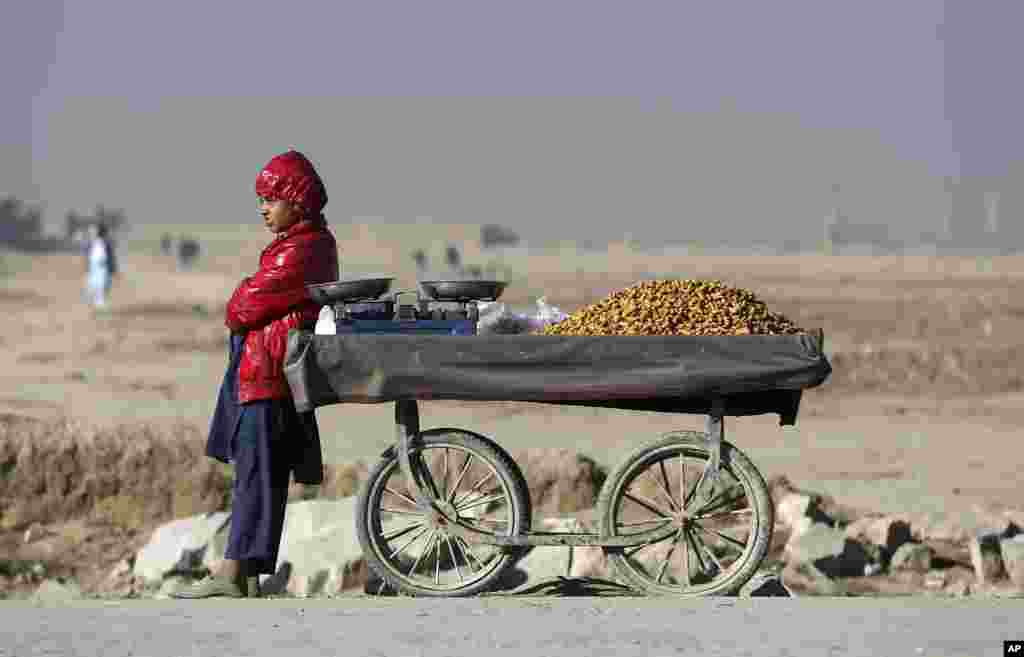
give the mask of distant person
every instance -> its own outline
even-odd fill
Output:
[[[178,247],[177,256],[178,268],[182,270],[191,268],[195,261],[198,257],[200,249],[199,244],[196,240],[182,235],[178,241]]]
[[[109,237],[107,228],[103,223],[90,225],[86,257],[87,288],[90,302],[95,309],[104,309],[107,304],[107,298],[111,285],[113,276],[118,273],[117,260],[113,244]]]
[[[172,251],[173,243],[172,238],[169,234],[165,233],[161,238],[161,253],[167,256],[171,255]]]
[[[446,249],[445,256],[446,263],[451,270],[458,272],[461,266],[461,257],[456,245],[449,244]]]
[[[290,478],[301,484],[322,484],[323,472],[318,431],[314,412],[297,413],[283,369],[288,330],[315,326],[321,307],[310,299],[305,286],[339,280],[337,243],[321,211],[328,200],[324,185],[308,158],[293,150],[272,158],[256,178],[255,190],[264,225],[275,237],[259,256],[259,270],[239,283],[226,305],[225,323],[231,332],[229,362],[212,421],[206,451],[209,457],[235,465],[230,527],[223,561],[209,577],[170,594],[179,598],[238,597],[259,596],[258,575],[274,575],[284,523]]]
[[[426,254],[423,249],[418,249],[412,253],[412,258],[416,265],[418,275],[422,276],[426,272],[428,265],[428,259]]]

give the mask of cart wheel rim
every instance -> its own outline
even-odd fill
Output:
[[[765,521],[758,511],[752,482],[736,471],[723,455],[720,480],[714,486],[708,499],[703,495],[708,483],[701,477],[709,457],[708,451],[690,445],[669,445],[653,451],[635,463],[613,492],[607,530],[614,536],[670,526],[677,528],[675,534],[655,543],[625,548],[618,553],[616,568],[627,570],[631,578],[644,582],[645,588],[667,594],[700,595],[718,591],[755,556],[759,524]]]
[[[497,547],[470,543],[452,534],[419,510],[411,494],[406,489],[405,476],[395,459],[377,479],[369,497],[367,524],[372,534],[371,544],[378,561],[388,570],[391,577],[396,577],[415,587],[431,591],[457,591],[471,587],[505,565],[507,554]],[[410,458],[424,485],[425,491],[438,507],[475,529],[510,536],[516,529],[511,491],[496,469],[484,458],[464,445],[434,443],[413,450]]]

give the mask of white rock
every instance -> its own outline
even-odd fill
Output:
[[[913,538],[912,526],[904,519],[891,516],[883,517],[866,517],[855,521],[846,527],[845,533],[850,538],[856,540],[866,540],[872,544],[884,547],[892,554],[896,552],[903,544],[910,542]]]
[[[23,541],[26,545],[42,538],[50,533],[39,523],[33,523],[25,532],[23,536]]]
[[[775,514],[776,520],[791,531],[791,538],[797,537],[809,530],[814,523],[809,514],[812,500],[809,496],[797,493],[786,493],[776,505]]]
[[[294,502],[288,505],[277,563],[279,573],[287,575],[287,582],[278,576],[264,580],[264,591],[268,593],[281,592],[279,587],[296,596],[335,594],[344,589],[364,586],[368,575],[361,547],[356,532],[356,496],[335,500],[307,500]]]
[[[792,536],[784,548],[784,556],[788,562],[799,563],[812,563],[820,559],[841,554],[845,543],[847,539],[844,533],[817,523],[801,534]]]
[[[970,595],[972,591],[969,582],[961,580],[957,580],[946,587],[945,591],[948,595],[956,597],[965,597]]]
[[[988,531],[980,531],[969,541],[969,550],[977,581],[979,585],[991,584],[1001,578],[1005,573],[1001,554],[1000,537],[999,533]]]
[[[793,537],[788,541],[784,549],[784,556],[789,564],[812,564],[824,574],[830,577],[845,575],[863,575],[865,566],[870,560],[863,546],[847,537],[844,531],[816,523],[803,534]]]
[[[890,562],[890,571],[908,571],[924,573],[928,572],[931,568],[934,551],[930,546],[919,543],[903,543],[893,555]]]
[[[137,554],[133,570],[134,574],[148,581],[160,581],[166,574],[179,569],[187,569],[196,568],[202,565],[211,539],[229,520],[229,514],[225,512],[215,512],[176,520],[161,526],[155,530],[149,542]]]
[[[925,588],[931,590],[940,590],[947,586],[947,579],[945,574],[941,571],[931,571],[926,573],[923,582]]]
[[[1001,555],[1004,567],[1010,579],[1019,590],[1024,591],[1024,534],[1019,534],[1012,538],[1005,538],[1001,540],[1000,545]]]
[[[230,533],[230,517],[211,537],[203,554],[202,566],[211,572],[216,572],[224,558]]]

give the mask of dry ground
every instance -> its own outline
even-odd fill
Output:
[[[1024,346],[1024,258],[834,257],[802,256],[752,257],[676,256],[635,253],[624,245],[613,245],[605,252],[583,252],[568,244],[533,253],[520,249],[492,255],[475,248],[476,226],[337,227],[344,273],[387,272],[399,275],[399,288],[408,289],[416,282],[408,253],[422,244],[436,261],[447,241],[463,244],[465,261],[490,267],[511,282],[504,301],[525,309],[541,294],[567,312],[644,277],[713,277],[754,290],[764,300],[805,327],[823,327],[835,372],[830,382],[806,394],[797,427],[782,429],[771,416],[732,420],[727,437],[749,454],[767,475],[786,474],[799,486],[829,493],[855,506],[886,511],[968,512],[979,507],[1020,506],[1024,385],[1020,371]],[[64,417],[105,432],[127,423],[201,437],[207,427],[226,361],[223,303],[241,276],[251,273],[266,236],[257,227],[170,229],[199,236],[206,250],[194,270],[180,273],[158,250],[159,226],[130,235],[122,246],[122,274],[114,286],[110,311],[96,315],[82,302],[83,263],[73,255],[32,256],[3,254],[0,282],[0,413],[56,420]],[[508,448],[557,446],[575,449],[610,467],[639,443],[670,429],[701,427],[700,418],[522,404],[429,403],[422,406],[423,425],[463,426],[492,436]],[[390,405],[331,406],[318,411],[328,462],[370,461],[392,441]],[[132,537],[112,542],[126,548]],[[113,551],[109,541],[95,550]]]

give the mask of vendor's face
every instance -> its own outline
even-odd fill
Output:
[[[302,215],[299,207],[287,201],[269,199],[258,197],[258,205],[260,212],[264,219],[264,223],[269,231],[276,234],[285,231],[299,221]]]

